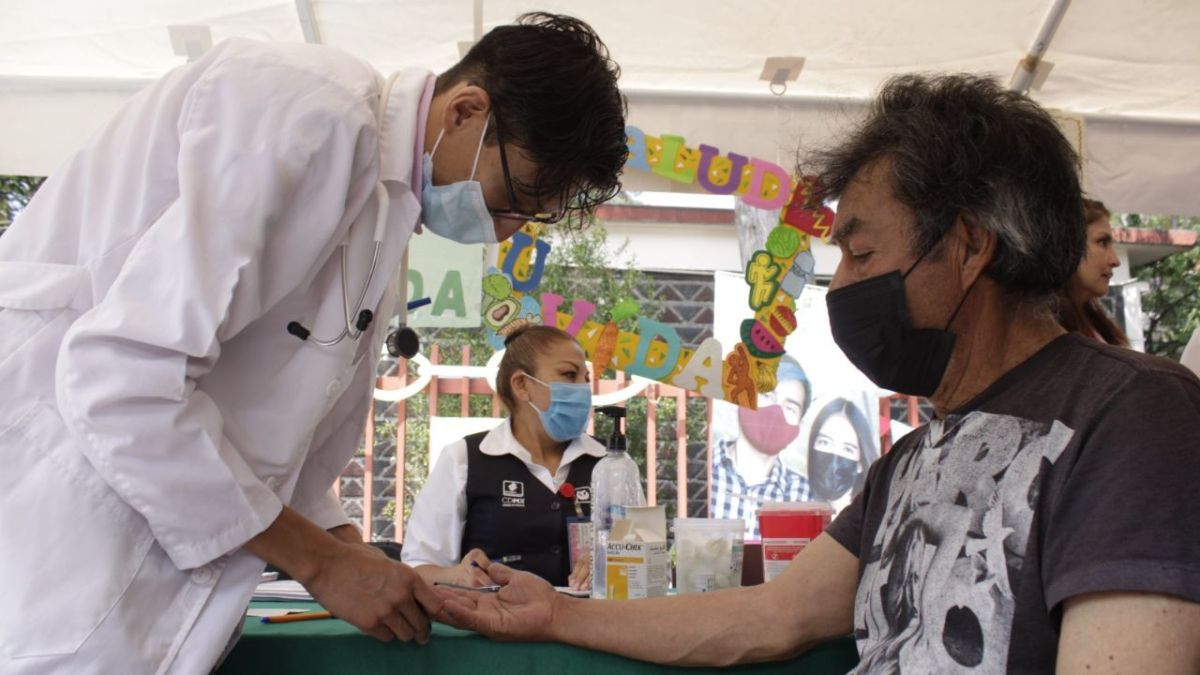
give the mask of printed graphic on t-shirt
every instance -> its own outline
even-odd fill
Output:
[[[870,550],[864,552],[865,564],[855,603],[855,628],[861,659],[858,672],[1003,673],[1006,668],[1014,610],[1014,597],[1030,534],[1040,472],[1059,458],[1074,432],[1060,422],[1045,424],[1010,416],[976,412],[948,422],[945,436],[931,444],[928,440],[897,463],[883,519]]]

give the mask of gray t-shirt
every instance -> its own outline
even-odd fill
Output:
[[[1080,594],[1104,591],[1136,591],[1169,594],[1200,603],[1200,380],[1174,362],[1104,345],[1072,333],[1055,340],[935,427],[924,426],[909,434],[871,468],[865,489],[828,528],[831,536],[859,558],[860,576],[853,618],[863,672],[1051,672],[1055,665],[1063,600]]]

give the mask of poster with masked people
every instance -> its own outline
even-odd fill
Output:
[[[825,304],[826,288],[807,285],[796,302],[797,329],[785,342],[786,353],[778,366],[776,390],[758,395],[758,410],[748,410],[723,401],[713,401],[712,463],[709,508],[710,517],[744,519],[747,540],[759,540],[757,513],[760,503],[775,501],[826,501],[839,511],[862,489],[868,467],[879,455],[878,389],[849,362],[832,339]],[[753,316],[746,299],[747,285],[740,274],[720,272],[715,274],[714,335],[726,347],[738,342],[740,322]]]

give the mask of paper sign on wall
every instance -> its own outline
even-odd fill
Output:
[[[461,244],[432,233],[427,232],[412,237],[409,244],[408,299],[413,300],[428,297],[432,303],[409,314],[408,325],[417,328],[434,328],[451,327],[456,328],[479,327],[481,320],[481,299],[483,256],[484,246],[477,244]]]

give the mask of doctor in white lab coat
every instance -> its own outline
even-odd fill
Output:
[[[530,214],[554,211],[570,196],[585,211],[613,192],[624,153],[623,107],[604,48],[585,25],[564,17],[537,15],[490,32],[460,65],[439,77],[415,69],[384,78],[360,60],[326,47],[227,41],[141,93],[47,183],[0,243],[0,673],[201,673],[212,669],[229,645],[266,560],[301,580],[327,609],[380,639],[425,639],[441,599],[412,570],[365,545],[329,490],[358,445],[388,318],[395,308],[395,273],[417,224],[463,242],[493,241],[510,236]],[[532,109],[514,69],[522,69],[577,98]],[[582,160],[554,154],[564,137],[549,145],[532,132],[552,113],[561,129],[580,131]],[[592,64],[589,74],[541,64],[548,51],[562,50],[567,62]]]

